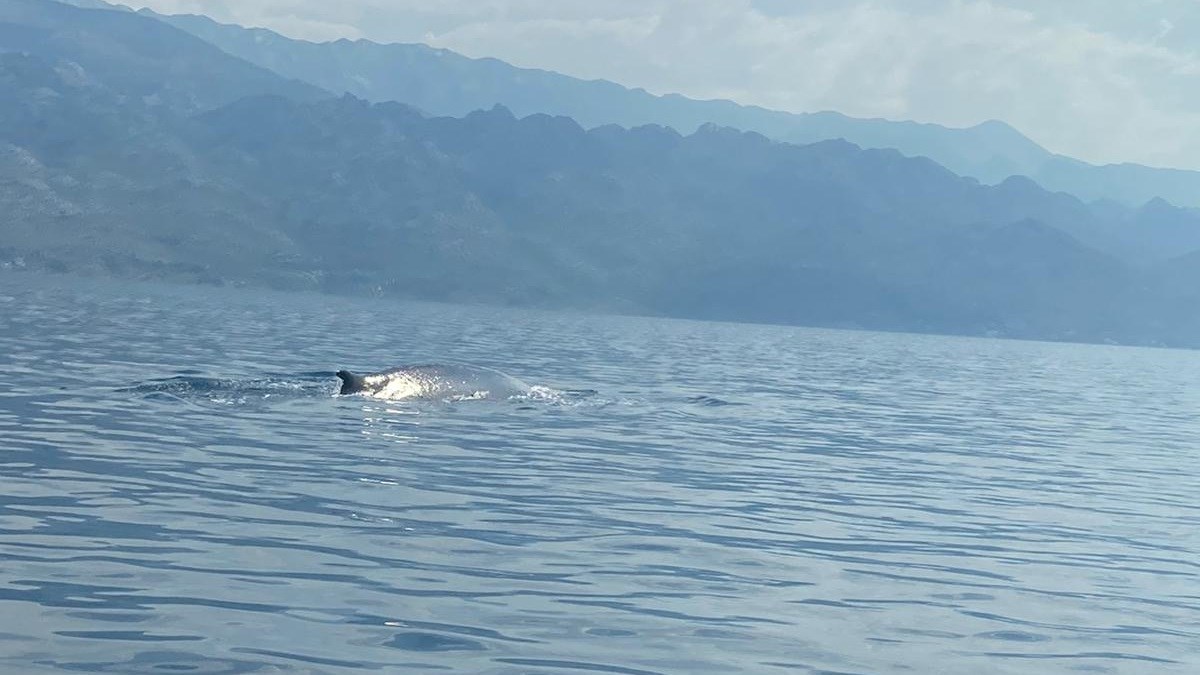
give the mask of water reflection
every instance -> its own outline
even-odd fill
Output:
[[[0,559],[0,669],[123,672],[702,672],[1194,672],[1200,665],[1200,473],[1195,454],[1198,356],[1186,353],[573,316],[150,287],[119,291],[97,285],[84,288],[15,288],[0,324],[0,357],[11,386],[0,388]],[[491,362],[545,386],[545,395],[517,401],[394,403],[336,394],[328,364],[425,361]],[[468,343],[456,338],[483,321],[492,328]],[[334,316],[344,330],[326,334]]]

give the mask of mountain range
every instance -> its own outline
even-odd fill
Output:
[[[1200,172],[1121,164],[1098,166],[1049,152],[1005,123],[994,120],[963,129],[911,122],[855,118],[830,111],[795,114],[719,100],[694,100],[678,95],[659,96],[606,81],[587,81],[544,70],[519,68],[495,59],[472,59],[450,51],[419,44],[380,44],[365,40],[316,43],[289,39],[271,31],[217,23],[208,17],[193,15],[165,16],[142,10],[246,60],[286,76],[313,83],[335,93],[348,93],[374,102],[401,100],[434,115],[459,116],[500,103],[519,116],[542,113],[572,117],[584,126],[661,124],[688,133],[706,122],[760,133],[774,139],[800,144],[840,138],[868,148],[895,148],[909,156],[926,156],[961,175],[994,185],[1013,175],[1025,175],[1050,190],[1068,192],[1086,201],[1109,198],[1135,207],[1157,197],[1181,206],[1200,207]]]
[[[1089,203],[1017,176],[989,186],[925,158],[833,140],[801,145],[708,122],[685,134],[664,125],[591,127],[564,115],[519,115],[500,105],[458,116],[435,116],[427,105],[369,101],[357,95],[332,96],[326,83],[286,77],[146,14],[65,6],[45,0],[0,0],[0,262],[10,267],[387,295],[412,298],[591,309],[720,319],[1057,339],[1196,346],[1200,341],[1197,307],[1200,217],[1158,198],[1136,207],[1109,201]]]
[[[433,115],[459,116],[500,103],[519,116],[541,113],[573,117],[584,126],[661,124],[688,133],[706,122],[757,132],[778,140],[802,144],[841,137],[865,148],[894,148],[910,156],[926,156],[959,174],[994,185],[1015,174],[1030,177],[1048,190],[1068,192],[1086,201],[1107,200],[1134,207],[1159,197],[1179,206],[1200,208],[1200,171],[1148,167],[1131,163],[1095,165],[1048,151],[1002,121],[992,120],[967,128],[951,128],[935,124],[850,117],[836,112],[788,113],[721,100],[696,100],[674,94],[658,96],[603,80],[584,80],[541,69],[519,68],[493,58],[473,59],[451,51],[420,44],[381,44],[366,40],[341,40],[319,43],[290,39],[269,30],[219,23],[203,15],[163,15],[144,8],[139,13],[174,25],[234,55],[285,76],[317,85],[335,94],[348,93],[373,102],[403,101]],[[77,6],[131,10],[99,0],[70,0]]]

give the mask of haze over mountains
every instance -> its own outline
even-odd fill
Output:
[[[679,316],[1063,339],[1199,345],[1200,215],[1158,199],[1134,206],[1108,201],[1089,204],[1019,177],[990,186],[894,150],[864,150],[841,139],[800,146],[706,122],[707,111],[753,119],[781,114],[641,93],[416,47],[342,42],[316,46],[191,17],[170,19],[174,26],[143,14],[62,6],[47,0],[0,0],[0,252],[6,265],[186,280],[378,293],[403,297],[643,312]],[[1033,158],[1040,150],[1000,123],[944,136],[933,127],[866,121],[860,129],[905,130],[962,157],[998,157],[1011,146]],[[672,112],[699,130],[588,125]],[[807,119],[854,126],[854,119],[820,115],[779,117],[779,129],[815,134]],[[582,120],[531,113],[519,106],[554,106],[578,106]],[[353,81],[355,97],[328,94]],[[490,105],[508,96],[514,110]]]
[[[963,129],[911,122],[853,118],[834,112],[793,114],[723,101],[698,101],[675,95],[657,96],[604,81],[586,81],[547,71],[518,68],[494,59],[471,59],[455,53],[418,44],[379,44],[365,40],[316,43],[288,39],[271,31],[220,24],[206,17],[193,15],[164,16],[145,11],[206,40],[226,51],[286,76],[313,83],[336,93],[346,92],[374,102],[402,100],[434,115],[460,116],[500,102],[519,116],[541,113],[573,117],[584,126],[661,124],[688,133],[706,122],[761,133],[773,139],[802,144],[840,137],[866,148],[895,148],[910,156],[927,156],[961,175],[994,185],[1013,175],[1026,175],[1050,190],[1068,192],[1088,201],[1105,198],[1137,206],[1158,196],[1180,206],[1200,207],[1200,172],[1122,164],[1097,166],[1047,151],[1003,122],[993,121]]]

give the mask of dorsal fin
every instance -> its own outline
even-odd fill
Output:
[[[346,370],[340,370],[335,375],[342,380],[342,385],[339,394],[344,395],[357,393],[363,390],[365,386],[365,381],[363,377],[352,373]]]

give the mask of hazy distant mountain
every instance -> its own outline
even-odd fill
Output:
[[[1073,233],[1093,234],[1103,223],[1080,201],[1017,178],[991,188],[957,176],[927,159],[909,159],[892,150],[863,150],[842,140],[796,146],[710,124],[687,136],[657,126],[585,130],[569,118],[535,115],[520,120],[502,107],[457,118],[428,118],[402,103],[372,104],[350,97],[307,102],[276,95],[253,96],[192,116],[143,100],[89,76],[85,67],[9,53],[0,60],[0,264],[132,276],[388,294],[404,297],[646,312],[679,316],[1047,338],[1200,344],[1173,266],[1143,272],[1080,241]]]
[[[1015,173],[1028,173],[1051,155],[1003,123],[991,122],[968,129],[952,129],[930,124],[852,118],[833,112],[796,115],[722,101],[699,101],[676,95],[658,96],[603,80],[586,81],[544,70],[517,68],[497,59],[472,59],[456,53],[419,44],[379,44],[364,40],[317,43],[289,39],[266,29],[251,29],[217,23],[205,16],[189,15],[167,16],[146,12],[202,38],[230,53],[290,77],[305,80],[339,93],[347,92],[370,101],[402,101],[434,115],[459,116],[500,103],[520,117],[538,113],[569,116],[588,128],[612,123],[628,127],[650,124],[666,124],[686,134],[707,123],[760,132],[777,139],[804,144],[841,137],[866,147],[892,147],[911,155],[926,155],[959,173],[985,173],[984,178],[997,181]]]
[[[329,95],[311,84],[284,78],[269,70],[230,55],[199,38],[148,16],[100,9],[84,9],[47,0],[0,0],[0,51],[33,54],[74,69],[76,78],[109,86],[122,94],[185,110],[199,110],[220,106],[248,95],[272,93],[307,101]]]
[[[245,277],[256,267],[273,274],[277,258],[295,250],[273,225],[265,202],[202,166],[193,150],[180,137],[182,121],[164,109],[96,84],[75,66],[53,66],[32,55],[0,54],[0,213],[0,259],[56,270],[207,280]]]
[[[347,92],[370,101],[402,101],[435,115],[459,116],[500,102],[519,116],[540,113],[570,116],[587,128],[611,123],[627,126],[662,124],[687,133],[706,123],[760,132],[774,139],[802,144],[840,137],[867,148],[895,148],[910,156],[927,156],[955,172],[994,184],[1012,175],[1027,175],[1049,190],[1068,192],[1085,200],[1110,199],[1136,206],[1159,196],[1179,205],[1200,207],[1200,172],[1158,169],[1135,165],[1096,166],[1050,153],[1002,122],[992,121],[962,130],[930,124],[853,118],[834,112],[791,114],[722,101],[698,101],[676,95],[658,96],[605,81],[586,81],[543,70],[521,69],[494,59],[471,59],[453,52],[417,44],[379,44],[361,40],[314,43],[288,39],[270,31],[219,24],[204,16],[159,16],[163,20],[188,31],[237,56],[289,77],[305,80],[337,93]]]

